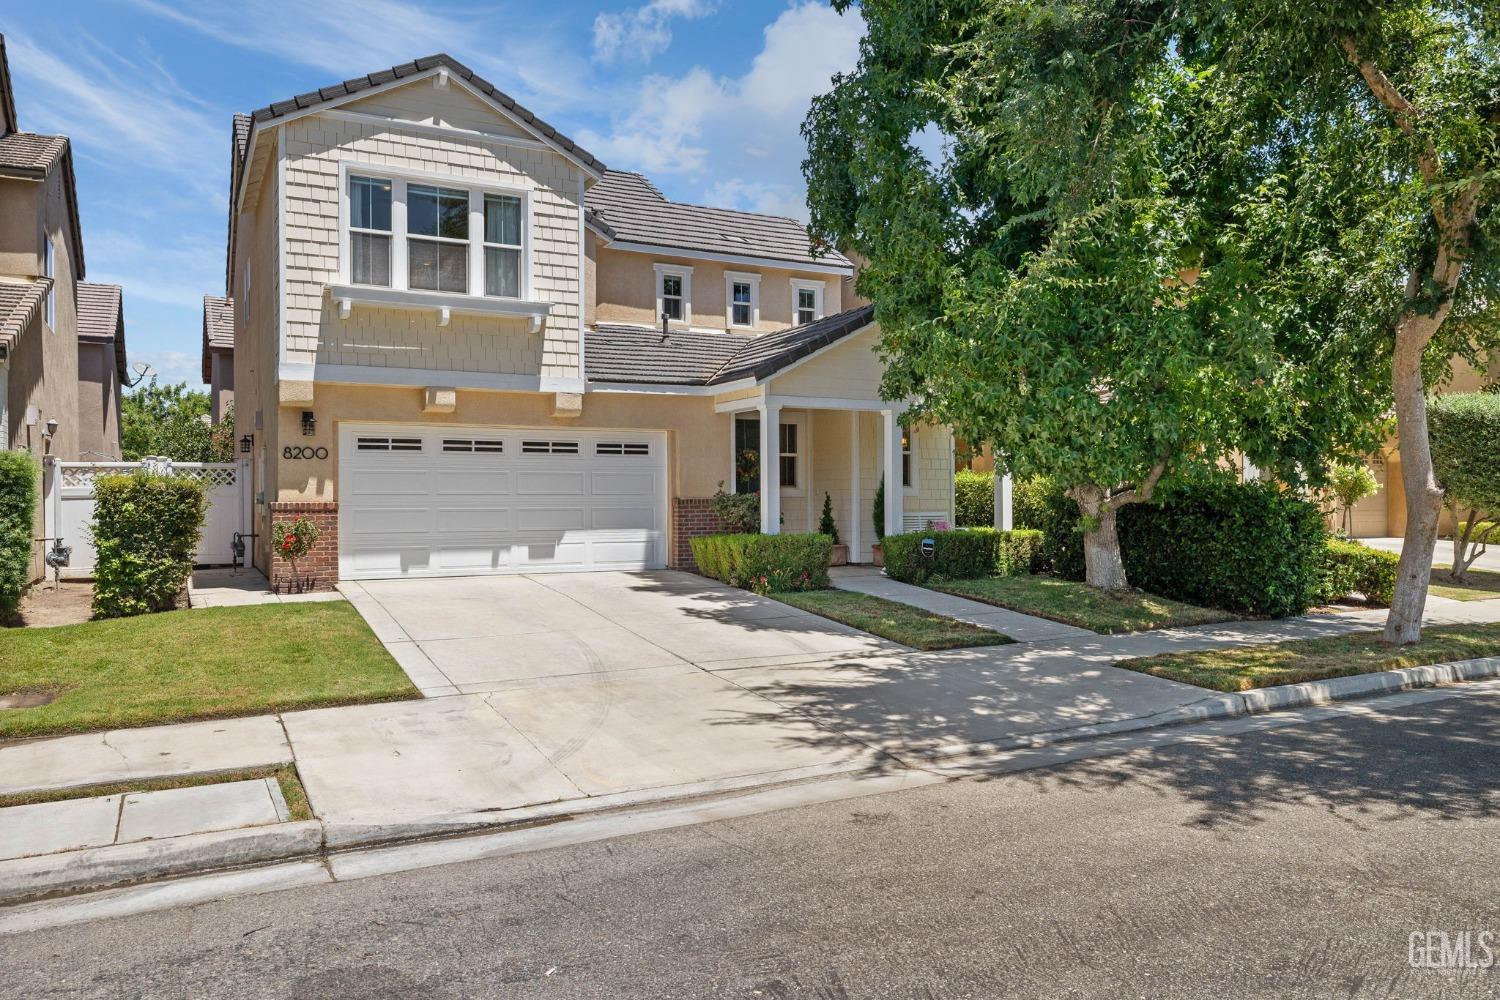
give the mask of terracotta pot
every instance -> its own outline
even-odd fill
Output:
[[[829,566],[844,566],[848,564],[849,552],[849,546],[845,544],[834,544],[831,549],[830,561]]]
[[[881,568],[884,564],[882,547],[880,543],[875,543],[872,547],[872,557],[873,565]]]

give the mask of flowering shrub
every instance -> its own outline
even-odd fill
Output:
[[[301,580],[296,561],[310,553],[318,538],[319,532],[315,524],[305,517],[299,517],[295,522],[277,522],[273,528],[273,550],[288,560],[291,565],[294,580]]]

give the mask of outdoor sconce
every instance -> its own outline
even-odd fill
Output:
[[[50,455],[52,441],[58,429],[58,421],[54,418],[50,418],[46,423],[42,438],[44,446],[44,453]]]
[[[239,440],[239,451],[243,454],[247,454],[251,452],[253,446],[254,438],[252,434],[243,435]]]
[[[301,416],[301,425],[303,436],[311,436],[315,435],[316,421],[313,411],[302,411]]]

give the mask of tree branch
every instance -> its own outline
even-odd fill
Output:
[[[1358,70],[1376,98],[1390,110],[1403,134],[1422,140],[1422,150],[1418,155],[1418,167],[1424,179],[1431,185],[1440,181],[1440,160],[1430,138],[1419,135],[1417,130],[1418,110],[1399,90],[1379,67],[1370,60],[1362,57],[1353,39],[1347,36],[1340,40],[1340,45],[1350,63]]]
[[[1166,459],[1157,463],[1137,488],[1125,491],[1110,498],[1106,506],[1110,509],[1116,511],[1129,504],[1149,501],[1166,468]]]

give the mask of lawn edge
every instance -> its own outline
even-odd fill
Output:
[[[1102,632],[1076,619],[1071,620],[1033,610],[1024,609],[1000,603],[993,599],[956,591],[930,583],[914,584],[937,592],[1025,615],[1083,629],[1097,635],[1118,636],[1169,629],[1221,624],[1238,621],[1253,620],[1232,612],[1222,611],[1225,617],[1209,621],[1164,624],[1153,628]],[[1163,600],[1170,600],[1180,604],[1186,603],[1158,595],[1150,595]],[[1203,610],[1220,613],[1220,609],[1204,608]]]
[[[934,652],[958,649],[984,648],[1014,644],[1018,641],[1006,634],[969,623],[887,598],[855,591],[845,591],[838,588],[829,588],[843,594],[855,595],[864,599],[877,601],[903,608],[909,611],[943,619],[955,625],[975,629],[974,637],[988,637],[989,641],[972,643],[917,646],[912,646],[899,639],[863,628],[857,624],[813,608],[804,607],[784,599],[786,594],[767,595],[769,599],[796,609],[902,646],[906,648],[924,652]]]

